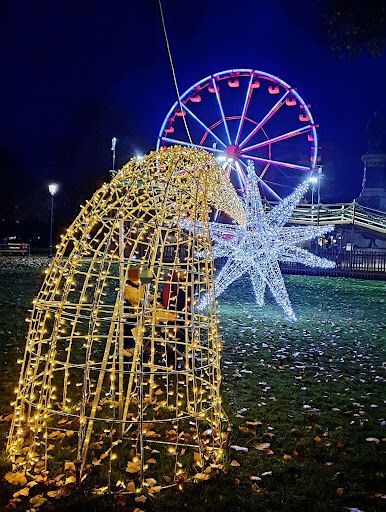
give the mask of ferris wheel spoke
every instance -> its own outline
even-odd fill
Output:
[[[281,202],[282,200],[282,198],[269,186],[265,180],[261,179],[259,175],[257,173],[256,175],[263,188],[271,194],[279,201]],[[239,160],[239,163],[244,167],[247,172],[248,170],[248,168],[246,164],[241,160]]]
[[[286,91],[283,95],[275,104],[264,117],[255,127],[244,139],[239,145],[241,149],[264,125],[280,108],[284,103],[287,96],[288,96],[289,92],[290,91]]]
[[[201,120],[185,105],[184,104],[183,108],[203,129],[209,133],[225,148],[227,147],[225,143]]]
[[[173,144],[180,145],[197,148],[198,149],[204,149],[204,150],[218,154],[222,154],[225,153],[221,150],[211,147],[196,144],[185,141],[169,138],[165,137],[161,137],[161,140]]]
[[[254,160],[263,163],[267,163],[278,166],[283,167],[310,172],[313,169],[310,167],[303,166],[296,164],[291,164],[293,163],[279,161],[263,158],[258,157],[250,155],[243,154],[242,157],[243,158]]]
[[[237,145],[241,132],[244,122],[251,96],[253,79],[254,79],[254,75],[252,74],[250,79],[246,96],[244,104],[242,113],[239,124],[235,141],[235,145]]]
[[[224,112],[222,105],[218,88],[216,85],[214,78],[212,78],[212,82],[214,90],[216,95],[217,101],[221,115],[223,121],[227,136],[229,144],[230,145],[232,144],[229,131],[227,122],[225,117]]]
[[[296,130],[291,131],[270,139],[264,141],[254,145],[246,147],[241,150],[242,153],[253,150],[275,143],[306,133],[312,130],[312,125],[307,125]]]
[[[246,176],[241,167],[239,162],[237,161],[235,161],[235,167],[239,180],[242,190],[243,191],[245,191],[246,187]]]

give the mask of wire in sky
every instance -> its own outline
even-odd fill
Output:
[[[161,18],[166,45],[170,63],[172,71],[174,83],[176,90],[178,101],[181,111],[183,110],[180,98],[180,94],[174,66],[171,51],[168,37],[167,32],[164,16],[162,4],[161,0],[158,0]],[[191,144],[193,144],[193,142],[187,125],[186,116],[183,116],[183,120],[188,137]]]

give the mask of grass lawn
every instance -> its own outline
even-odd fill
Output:
[[[288,323],[280,309],[270,301],[264,309],[258,309],[251,301],[252,291],[247,281],[242,281],[222,298],[220,311],[223,342],[223,391],[224,405],[233,427],[231,439],[227,472],[210,481],[187,485],[183,492],[164,491],[155,499],[140,503],[117,501],[108,496],[90,498],[80,495],[46,504],[38,510],[84,510],[87,502],[87,510],[132,510],[136,507],[148,511],[318,511],[380,511],[386,509],[386,283],[323,277],[288,276],[286,280],[298,322]],[[12,411],[9,405],[18,375],[19,367],[15,361],[24,351],[27,311],[42,279],[42,262],[33,258],[27,263],[17,259],[0,261],[0,441],[1,452],[0,478],[9,468],[3,449],[9,424],[4,418]],[[0,485],[0,511],[4,508],[15,489],[2,481]]]

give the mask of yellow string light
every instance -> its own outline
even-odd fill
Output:
[[[134,481],[136,490],[152,477],[160,485],[178,484],[221,462],[226,440],[226,419],[221,406],[220,344],[215,303],[204,314],[195,312],[194,307],[212,286],[214,269],[211,257],[203,260],[196,255],[202,252],[211,253],[211,242],[207,225],[212,209],[223,211],[242,225],[245,221],[244,210],[234,189],[213,156],[196,149],[174,147],[150,153],[141,160],[132,159],[82,207],[77,218],[62,237],[55,257],[46,271],[46,276],[28,319],[29,329],[14,406],[14,414],[8,441],[8,454],[22,468],[31,468],[38,460],[47,463],[47,443],[69,449],[75,460],[80,460],[82,477],[92,470],[94,460],[107,465],[108,487],[116,492],[111,476],[126,468],[120,476],[121,482]],[[184,220],[198,221],[203,228],[200,233],[187,232],[180,226]]]

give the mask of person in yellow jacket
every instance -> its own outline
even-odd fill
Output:
[[[128,280],[124,290],[125,309],[128,314],[124,326],[124,356],[132,356],[134,347],[136,342],[140,342],[139,336],[140,332],[140,327],[137,323],[139,317],[138,310],[143,299],[145,288],[144,284],[141,282],[139,269],[129,269],[128,274]],[[177,318],[177,314],[174,312],[166,309],[162,304],[157,302],[154,311],[152,319],[154,323],[161,323],[174,322]],[[148,298],[153,301],[153,296]]]

